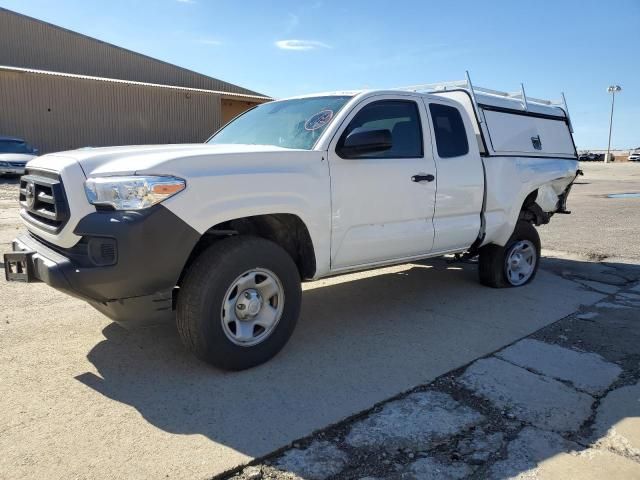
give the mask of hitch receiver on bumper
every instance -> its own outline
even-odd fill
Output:
[[[3,257],[5,273],[5,277],[7,281],[23,282],[28,283],[41,281],[34,276],[33,256],[35,252],[31,251],[15,251],[17,252],[6,253]]]

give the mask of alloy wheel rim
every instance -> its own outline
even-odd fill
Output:
[[[521,240],[514,244],[509,251],[505,261],[505,273],[507,278],[511,285],[518,286],[527,282],[531,277],[535,270],[537,259],[537,253],[534,244],[528,240]]]
[[[247,271],[240,275],[233,281],[225,294],[221,310],[222,329],[229,340],[236,345],[248,347],[256,345],[264,341],[272,334],[281,318],[284,305],[284,289],[280,280],[274,273],[266,269],[256,268]]]

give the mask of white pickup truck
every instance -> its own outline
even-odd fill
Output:
[[[491,287],[519,287],[533,280],[540,259],[540,240],[534,225],[546,224],[554,213],[566,213],[567,194],[579,170],[566,104],[562,107],[548,101],[472,87],[470,81],[435,86],[392,90],[335,92],[274,101],[256,107],[233,120],[203,144],[94,148],[45,155],[30,162],[20,184],[20,214],[28,230],[13,241],[13,252],[4,255],[5,273],[8,281],[41,281],[86,301],[112,319],[125,325],[161,318],[175,319],[184,344],[200,358],[224,369],[244,369],[268,360],[286,344],[298,319],[301,302],[301,281],[448,254],[478,256],[480,282]]]

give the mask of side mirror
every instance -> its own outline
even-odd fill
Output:
[[[391,132],[387,129],[381,129],[377,130],[354,131],[348,135],[339,151],[340,156],[344,158],[356,158],[363,155],[380,152],[388,150],[392,147],[392,137]]]

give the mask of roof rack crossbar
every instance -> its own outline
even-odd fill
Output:
[[[396,88],[399,90],[427,93],[441,92],[460,88],[468,90],[472,97],[474,105],[477,110],[477,104],[476,93],[486,94],[513,99],[518,99],[522,102],[523,110],[528,110],[531,102],[550,106],[558,106],[563,108],[568,120],[569,114],[564,93],[562,93],[562,98],[558,100],[541,99],[527,96],[525,92],[524,86],[521,82],[521,87],[519,91],[515,92],[506,92],[473,85],[470,78],[469,72],[467,70],[465,79],[426,84],[420,84]]]

